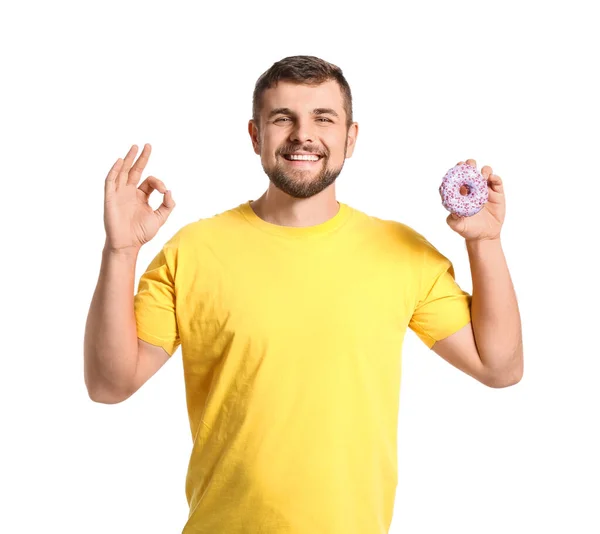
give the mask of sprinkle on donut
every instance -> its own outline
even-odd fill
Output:
[[[479,173],[477,169],[467,164],[461,164],[450,169],[445,175],[439,188],[442,199],[443,206],[449,211],[463,217],[468,217],[474,215],[480,211],[488,199],[488,189],[487,180]],[[461,187],[464,187],[466,194],[461,194]]]

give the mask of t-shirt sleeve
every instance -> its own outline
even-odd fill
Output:
[[[454,269],[452,263],[434,247],[423,238],[424,246],[418,297],[414,311],[410,321],[409,326],[424,343],[431,349],[435,342],[446,338],[468,324],[471,320],[471,304],[472,296],[460,288],[455,279]]]
[[[178,234],[175,234],[163,247],[150,263],[140,278],[138,285],[138,291],[134,298],[134,307],[138,338],[151,344],[163,347],[171,357],[180,344],[180,340],[176,315],[176,302],[175,277],[177,262]]]

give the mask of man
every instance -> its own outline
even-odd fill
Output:
[[[456,285],[452,264],[422,236],[404,224],[369,216],[335,199],[335,181],[355,147],[359,125],[353,121],[351,91],[339,67],[312,56],[294,56],[275,63],[256,83],[248,132],[270,182],[264,195],[223,213],[185,225],[164,246],[140,278],[138,292],[133,298],[135,263],[140,247],[154,236],[175,206],[171,192],[154,176],[137,185],[152,149],[147,144],[135,164],[136,145],[108,173],[105,189],[105,226],[107,235],[99,281],[91,305],[85,334],[85,379],[91,399],[111,404],[125,400],[141,387],[181,345],[193,448],[186,480],[186,494],[191,509],[183,533],[371,534],[389,532],[397,482],[396,440],[402,345],[407,328],[411,328],[426,345],[459,369],[490,387],[504,387],[519,382],[523,369],[520,316],[499,238],[505,207],[501,181],[488,165],[481,170],[489,185],[489,200],[482,211],[470,218],[447,217],[448,225],[466,239],[473,280],[472,297]],[[154,189],[164,194],[163,204],[154,213],[146,201]]]

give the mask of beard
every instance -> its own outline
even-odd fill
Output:
[[[317,176],[310,179],[303,177],[315,171],[303,169],[284,169],[284,164],[278,163],[274,168],[268,169],[263,165],[263,169],[271,181],[278,189],[294,198],[304,199],[309,198],[319,193],[334,183],[341,172],[343,165],[336,169],[330,169],[323,165]]]

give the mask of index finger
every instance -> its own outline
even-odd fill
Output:
[[[143,171],[148,161],[151,151],[151,146],[148,142],[147,144],[145,144],[142,152],[137,160],[130,170],[128,175],[127,184],[137,185],[141,177]]]

